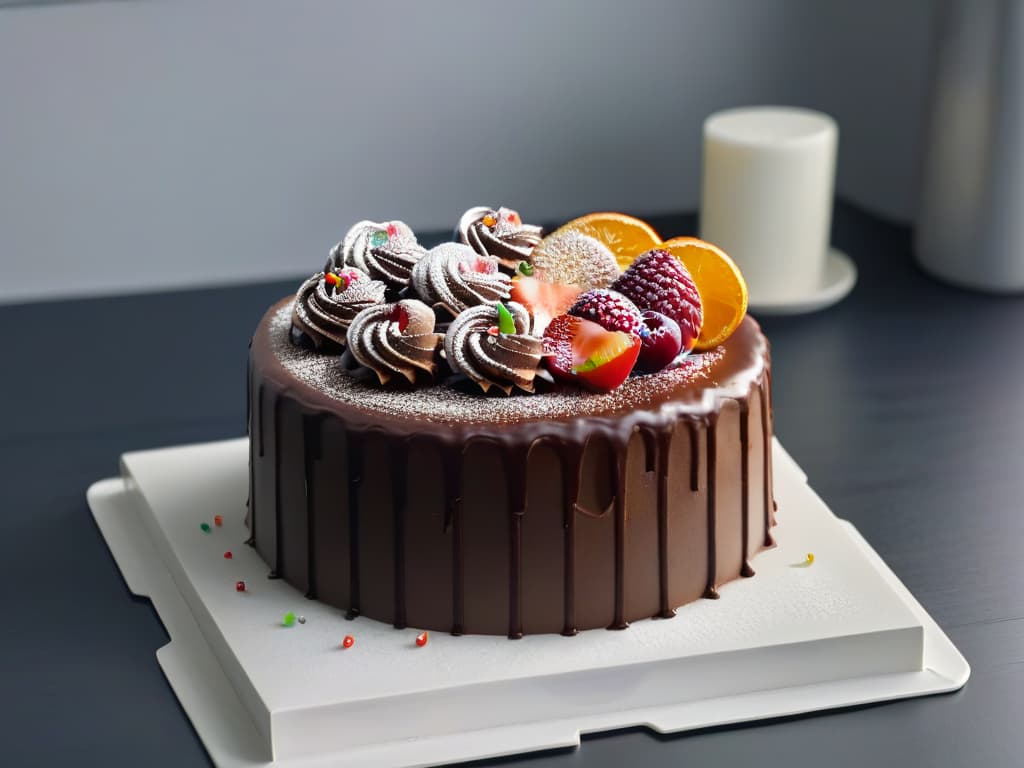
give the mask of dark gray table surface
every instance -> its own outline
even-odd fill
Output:
[[[835,512],[855,525],[966,655],[974,671],[965,689],[954,694],[683,735],[661,736],[639,729],[586,737],[581,748],[479,763],[552,768],[634,765],[1024,766],[1024,480],[1024,299],[984,297],[936,284],[912,266],[910,230],[839,204],[833,241],[855,259],[861,275],[854,293],[837,307],[810,316],[761,319],[773,345],[776,433]],[[0,308],[0,326],[7,328],[0,388],[0,551],[3,563],[2,698],[0,765],[207,765],[209,760],[153,656],[168,637],[148,601],[130,595],[87,509],[84,492],[92,481],[116,474],[118,454],[128,450],[239,436],[244,431],[246,340],[266,307],[298,285],[292,281],[97,300],[64,300]],[[664,235],[693,232],[692,215],[656,220]],[[59,261],[45,260],[56,281],[62,279]]]

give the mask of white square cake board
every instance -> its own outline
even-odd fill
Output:
[[[246,545],[247,439],[124,454],[121,477],[99,481],[88,490],[89,505],[132,593],[150,597],[172,640],[157,652],[157,659],[213,761],[220,766],[423,766],[580,744],[580,734],[640,725],[665,733],[956,690],[970,676],[968,662],[853,527],[835,517],[807,484],[805,475],[777,442],[774,450],[775,492],[779,507],[778,546],[755,558],[756,577],[724,585],[719,601],[702,600],[678,609],[675,619],[637,621],[626,631],[591,630],[574,637],[543,635],[520,639],[431,633],[426,646],[415,645],[416,629],[401,630],[363,617],[348,622],[340,611],[308,599],[281,580],[267,580],[268,566]],[[281,619],[290,610],[306,621],[285,628]],[[340,647],[345,634],[356,640],[350,649]],[[245,580],[247,591],[236,592],[236,581]],[[814,564],[801,565],[812,551]]]

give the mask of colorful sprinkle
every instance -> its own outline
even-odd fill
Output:
[[[496,337],[500,335],[500,331],[498,326],[492,326],[488,328],[487,332],[491,337]]]
[[[518,266],[517,271],[521,274],[528,277],[534,275],[534,269],[533,265],[526,261],[521,261]]]
[[[387,233],[388,237],[395,237],[398,233],[398,227],[394,222],[390,222],[387,226]]]
[[[520,221],[519,214],[515,211],[509,211],[507,215],[507,220],[514,225],[519,225]]]
[[[240,580],[235,583],[235,588],[237,592],[246,592],[246,584],[244,580]]]
[[[210,533],[211,531],[211,527],[208,523],[204,522],[200,524],[200,529],[205,533]]]
[[[388,232],[383,230],[377,230],[371,237],[371,247],[379,247],[385,244],[388,240]]]
[[[284,616],[282,622],[283,626],[288,627],[293,627],[296,622],[296,617],[293,611],[288,611]]]
[[[426,645],[430,636],[426,630],[416,636],[415,642],[417,647],[422,647]]]
[[[214,525],[218,527],[222,526],[223,524],[223,519],[222,515],[215,515],[214,518]]]
[[[806,568],[811,566],[815,561],[815,557],[813,553],[808,552],[806,556],[805,560],[795,563],[791,563],[790,567],[799,568]]]
[[[230,560],[234,557],[231,551],[225,551],[223,555],[224,559]]]
[[[342,645],[343,648],[346,649],[350,648],[354,645],[355,641],[354,637],[351,635],[346,635],[343,640]]]
[[[514,319],[510,311],[502,303],[497,303],[498,325],[500,333],[507,335],[516,334],[516,328]]]
[[[486,214],[482,219],[482,223],[488,227],[493,227],[496,225],[497,221],[496,217],[490,214]]]

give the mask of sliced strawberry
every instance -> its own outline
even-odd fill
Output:
[[[589,340],[608,332],[595,323],[571,315],[560,315],[552,320],[544,331],[543,340],[546,365],[553,375],[564,380],[576,383],[574,369],[587,358],[580,356],[578,349],[586,345],[596,345]]]
[[[641,349],[640,339],[634,335],[618,331],[607,331],[595,322],[569,315],[560,315],[550,323],[544,333],[544,344],[546,365],[553,375],[565,381],[584,386],[598,392],[607,392],[619,386],[631,372]]]
[[[575,368],[575,374],[588,388],[600,392],[608,392],[622,384],[632,371],[641,349],[641,342],[637,336],[619,331],[610,332],[600,345],[592,349],[585,361]]]
[[[525,305],[533,318],[532,334],[539,335],[543,333],[552,319],[566,313],[578,298],[581,292],[578,286],[545,282],[533,277],[519,275],[512,280],[511,300]]]

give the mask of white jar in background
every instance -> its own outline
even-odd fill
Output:
[[[705,120],[703,130],[703,172],[700,217],[700,236],[724,249],[741,269],[747,284],[751,306],[797,304],[820,291],[825,278],[833,202],[838,130],[835,121],[828,115],[808,109],[766,106],[731,109],[713,114]]]

